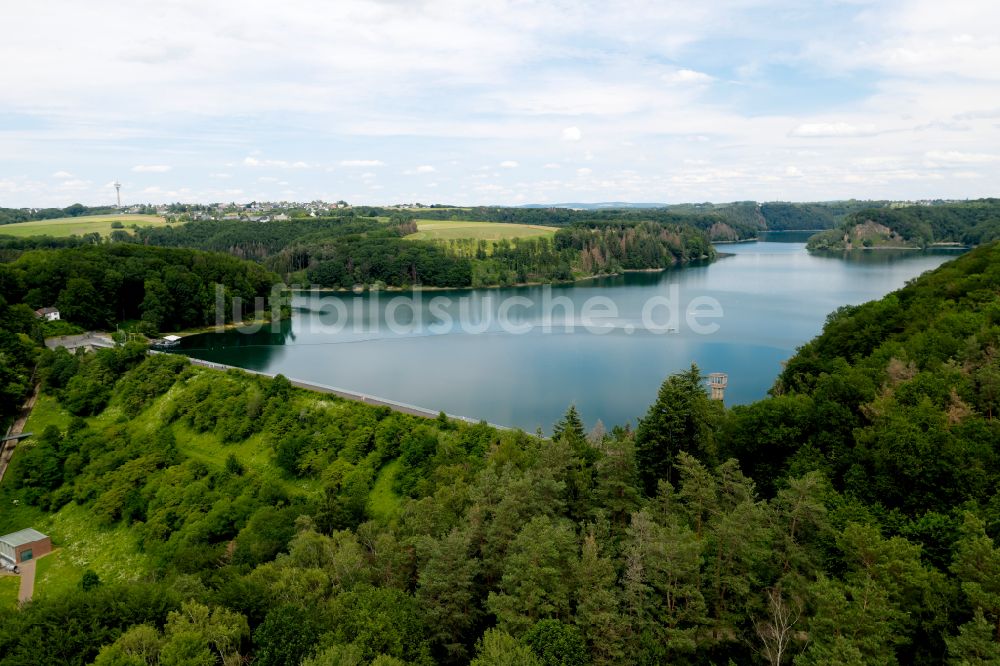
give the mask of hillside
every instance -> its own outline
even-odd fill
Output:
[[[145,247],[128,243],[82,244],[75,242],[59,249],[19,249],[11,252],[17,258],[9,263],[0,263],[0,425],[4,429],[30,391],[35,367],[44,336],[80,332],[80,328],[112,330],[129,321],[129,328],[156,336],[162,327],[170,330],[211,325],[221,316],[225,322],[232,322],[234,298],[240,299],[235,317],[253,319],[255,298],[268,298],[277,277],[255,264],[225,255],[192,250]],[[35,315],[35,309],[54,306],[60,310],[62,321],[42,323]],[[217,300],[221,294],[224,310],[216,313]]]
[[[958,203],[944,203],[933,205],[912,205],[859,211],[848,216],[840,228],[814,236],[807,246],[812,250],[837,250],[886,247],[924,248],[936,244],[953,244],[973,246],[1000,239],[1000,199],[982,199]]]
[[[88,207],[77,203],[64,208],[0,208],[0,225],[7,225],[35,221],[50,220],[58,218],[76,218],[81,216],[98,215],[110,215],[118,212],[113,206]]]
[[[74,235],[83,236],[90,234],[97,234],[103,238],[117,231],[123,234],[131,234],[131,228],[144,226],[155,227],[166,225],[164,218],[154,215],[124,214],[108,214],[106,215],[84,215],[72,217],[63,217],[7,224],[0,227],[0,234],[17,237],[40,236],[65,237]]]
[[[410,214],[388,209],[355,209],[336,216],[253,223],[232,221],[194,222],[176,228],[144,229],[137,231],[138,241],[149,245],[186,247],[228,252],[242,258],[256,260],[290,282],[339,289],[362,287],[474,287],[566,281],[632,268],[655,269],[690,261],[715,257],[706,232],[686,222],[650,222],[637,219],[609,220],[598,219],[570,224],[571,219],[526,209],[502,209],[527,213],[559,225],[555,232],[534,222],[505,223],[495,219],[482,220],[479,209],[421,209],[420,224]]]
[[[822,334],[799,351],[778,378],[771,398],[727,411],[708,399],[697,367],[668,378],[637,430],[597,428],[587,435],[572,407],[550,439],[414,417],[292,389],[285,380],[195,369],[176,356],[145,357],[134,347],[79,358],[48,352],[42,365],[49,427],[19,452],[0,490],[4,526],[49,525],[66,553],[78,542],[116,544],[116,557],[92,547],[56,592],[0,617],[0,664],[176,662],[178,655],[202,655],[197,663],[232,663],[245,656],[261,664],[458,664],[783,663],[766,655],[791,651],[797,663],[986,663],[1000,652],[995,630],[1000,622],[1000,515],[997,511],[1000,474],[1000,244],[975,249],[879,301],[833,312]],[[112,561],[121,557],[135,562],[127,588]],[[99,574],[80,591],[84,566]]]

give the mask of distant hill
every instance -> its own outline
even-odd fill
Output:
[[[669,204],[663,203],[621,202],[620,202],[596,202],[592,203],[563,203],[541,204],[523,204],[520,208],[562,208],[580,210],[619,209],[635,209],[664,208],[669,206]]]
[[[900,206],[860,210],[846,217],[840,226],[812,237],[807,247],[812,250],[836,250],[885,247],[908,247],[919,248],[937,244],[960,244],[972,246],[1000,239],[1000,199],[983,199],[959,202],[930,202]]]
[[[772,202],[738,201],[723,203],[672,203],[612,202],[579,203],[527,204],[519,208],[548,209],[570,209],[583,211],[637,209],[659,209],[680,214],[718,214],[729,224],[734,223],[755,229],[776,231],[795,229],[823,230],[837,227],[847,216],[860,210],[881,208],[890,204],[886,201],[870,201],[848,200],[821,202]]]

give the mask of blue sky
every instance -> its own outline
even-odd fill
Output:
[[[956,198],[996,195],[1000,156],[1000,3],[990,0],[925,1],[801,0],[720,0],[709,2],[358,1],[273,3],[181,0],[127,3],[37,1],[6,8],[0,72],[0,207],[111,203],[118,178],[125,202],[345,199],[353,203],[512,204],[569,201],[685,201]]]

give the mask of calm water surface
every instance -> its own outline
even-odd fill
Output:
[[[395,294],[339,295],[344,308],[321,307],[307,294],[299,294],[293,301],[293,316],[277,330],[246,334],[232,331],[186,337],[179,351],[194,357],[338,387],[500,424],[547,431],[572,402],[590,425],[600,418],[606,425],[636,422],[653,400],[664,377],[695,362],[706,372],[728,372],[727,404],[745,403],[763,397],[774,382],[782,361],[819,332],[828,313],[845,304],[855,304],[878,298],[955,256],[955,252],[870,252],[839,256],[811,256],[795,234],[775,234],[768,241],[718,246],[727,255],[712,263],[656,273],[636,273],[566,286],[424,292],[415,308],[391,302]],[[641,328],[643,307],[652,297],[669,298],[675,293],[680,325],[673,331],[658,335]],[[702,336],[685,325],[685,314],[695,297],[714,297],[722,307],[723,317],[700,321],[719,324],[716,333]],[[611,299],[618,312],[593,333],[579,325],[584,302],[597,295]],[[514,296],[528,299],[509,310],[510,321],[528,334],[507,333],[495,322],[501,303]],[[458,322],[460,300],[466,304],[467,317],[482,333],[466,330]],[[432,309],[429,301],[436,297],[450,298],[451,308]],[[385,324],[387,310],[403,323],[391,329]],[[666,305],[655,312],[657,323],[666,321]],[[454,320],[449,327],[437,313],[448,311]],[[549,305],[563,296],[571,309]],[[541,329],[545,321],[552,322],[550,333]]]

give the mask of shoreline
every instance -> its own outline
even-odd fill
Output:
[[[944,249],[971,250],[972,246],[961,244],[945,243],[941,244],[935,243],[925,247],[913,246],[884,246],[862,247],[822,248],[806,248],[808,252],[819,252],[836,253],[866,251],[925,251],[931,249]]]
[[[569,280],[539,281],[512,283],[508,285],[456,286],[440,287],[436,286],[386,287],[382,289],[357,289],[326,287],[307,288],[288,285],[289,290],[293,292],[349,293],[353,293],[358,295],[377,291],[382,292],[402,293],[417,291],[427,292],[432,291],[451,291],[512,288],[546,286],[564,286],[601,278],[617,277],[631,273],[651,273],[664,272],[671,269],[686,266],[697,262],[709,260],[707,256],[693,261],[681,262],[668,267],[635,269],[623,269],[617,272],[583,276]]]
[[[732,244],[747,243],[760,242],[759,236],[751,238],[734,240],[715,240],[711,241],[712,245],[723,244]]]

